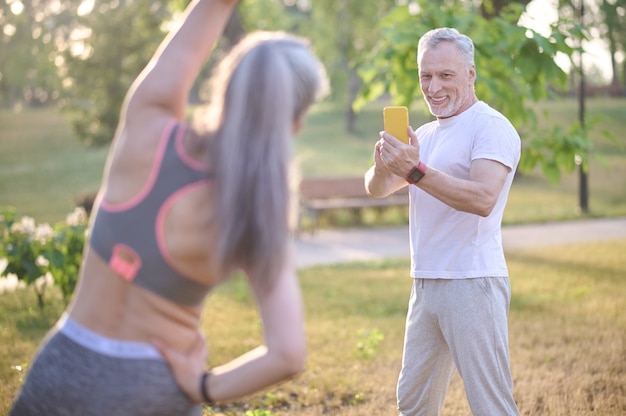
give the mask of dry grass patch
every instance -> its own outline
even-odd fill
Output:
[[[513,302],[511,316],[511,351],[517,398],[524,415],[626,415],[626,279],[626,241],[613,241],[603,243],[578,245],[520,252],[509,255],[512,277]]]

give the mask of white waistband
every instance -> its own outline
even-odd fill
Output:
[[[152,359],[163,360],[163,358],[158,350],[152,344],[132,341],[125,341],[109,338],[94,332],[78,323],[72,319],[65,313],[57,324],[60,333],[64,334],[78,344],[93,351],[106,355],[119,358],[136,359]]]

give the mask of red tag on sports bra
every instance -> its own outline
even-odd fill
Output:
[[[113,248],[113,252],[108,266],[117,274],[125,280],[130,282],[134,279],[141,265],[141,259],[137,253],[131,248],[123,244],[116,244]]]

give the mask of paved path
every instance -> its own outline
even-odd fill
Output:
[[[397,227],[365,229],[319,230],[313,235],[305,234],[295,240],[297,261],[297,266],[301,268],[309,266],[344,262],[409,257],[408,226]],[[579,242],[618,239],[626,239],[626,217],[621,218],[582,220],[503,227],[503,242],[505,251],[514,249],[537,246],[565,244]]]

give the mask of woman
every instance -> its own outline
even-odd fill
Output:
[[[302,306],[289,239],[289,228],[291,140],[316,97],[323,79],[320,63],[302,41],[281,33],[259,33],[248,36],[224,59],[213,78],[212,100],[202,121],[189,125],[182,121],[185,115],[188,93],[238,1],[234,0],[194,0],[186,10],[182,24],[165,39],[153,58],[129,90],[98,195],[78,286],[71,305],[43,342],[11,411],[10,415],[201,415],[201,402],[234,400],[297,374],[304,367],[305,349]],[[256,299],[263,324],[264,344],[230,362],[205,372],[206,350],[199,328],[204,301],[210,290],[237,270],[245,272]]]

